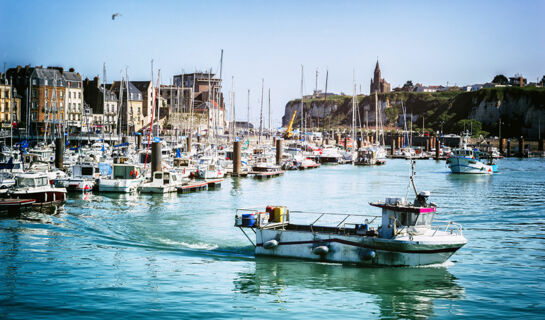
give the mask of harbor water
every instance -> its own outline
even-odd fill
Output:
[[[413,268],[361,268],[348,265],[328,264],[290,259],[254,257],[252,245],[234,225],[235,208],[283,204],[293,210],[380,214],[380,210],[367,205],[371,201],[383,200],[389,196],[405,196],[409,184],[410,162],[403,160],[389,160],[386,165],[377,167],[325,166],[314,170],[288,172],[280,177],[262,181],[250,178],[226,178],[220,189],[187,194],[153,195],[123,195],[103,194],[71,195],[64,208],[54,216],[31,212],[17,218],[3,217],[0,222],[0,319],[82,319],[219,318],[298,319],[327,318],[391,319],[396,318],[471,319],[504,318],[544,319],[545,310],[545,161],[540,159],[499,159],[499,173],[488,176],[451,175],[443,162],[428,160],[416,163],[416,184],[419,190],[430,190],[431,198],[439,207],[437,218],[462,223],[468,243],[443,265]]]

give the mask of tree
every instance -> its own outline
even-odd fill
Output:
[[[497,75],[496,75],[492,81],[492,83],[504,85],[507,85],[508,83],[508,78],[501,74]]]
[[[478,136],[482,131],[482,123],[477,120],[473,119],[464,119],[458,121],[455,126],[455,131],[459,133],[466,131],[470,132],[473,136]]]
[[[413,82],[410,80],[409,80],[403,85],[402,90],[405,91],[413,91],[414,87]]]
[[[545,86],[545,75],[544,75],[541,80],[541,85],[544,86]]]

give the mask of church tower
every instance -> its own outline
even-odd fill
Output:
[[[380,69],[378,59],[376,65],[374,72],[374,76],[371,80],[370,90],[370,94],[373,94],[375,91],[379,93],[388,92],[390,92],[390,84],[383,79],[381,77],[381,71]]]

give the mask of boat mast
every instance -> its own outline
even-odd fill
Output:
[[[355,114],[357,99],[356,85],[355,78],[355,70],[353,70],[353,90],[352,109],[352,134],[351,132],[352,138],[352,153],[354,153],[355,149],[355,140],[356,142],[355,133],[355,123],[356,125],[355,118]],[[344,148],[347,148],[346,144]]]
[[[247,126],[248,142],[250,139],[250,89],[248,89],[247,109],[247,117],[248,123],[247,121]]]
[[[106,81],[106,67],[104,62],[103,64],[103,78],[102,82],[103,94],[103,102],[102,100],[103,105],[102,130],[103,151],[104,153],[104,146],[105,140],[104,142],[105,136],[105,117],[106,105],[105,100],[106,89],[105,85]]]
[[[159,122],[160,116],[160,110],[161,98],[160,91],[161,93],[160,76],[160,69],[158,69],[158,73],[157,84],[156,88],[157,92],[155,95],[156,103],[156,129],[156,136],[159,137],[160,135],[160,120]]]
[[[303,93],[303,78],[304,68],[302,64],[301,67],[301,85],[300,83],[301,89],[300,87],[301,93],[300,114],[301,123],[300,124],[300,139],[298,140],[302,141],[303,139],[303,124],[304,126],[303,120],[304,122],[303,113],[304,108]]]
[[[129,108],[131,111],[131,115],[132,113],[132,108],[130,96],[130,85],[128,73],[128,67],[126,67],[126,79],[127,95],[126,122],[126,133],[128,137],[130,135],[129,124],[129,119],[131,119],[131,121],[134,121],[134,119],[132,118],[129,118]]]
[[[270,91],[270,87],[268,90],[268,129],[269,135],[271,132],[271,102]]]
[[[261,143],[261,139],[263,126],[263,107],[264,89],[264,80],[262,77],[262,92],[261,97],[260,116],[260,123],[259,132],[258,145],[262,144]]]

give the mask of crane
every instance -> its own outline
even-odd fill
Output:
[[[290,121],[286,130],[283,135],[284,139],[288,139],[293,137],[293,133],[292,128],[293,124],[296,114],[297,110],[294,110]]]

